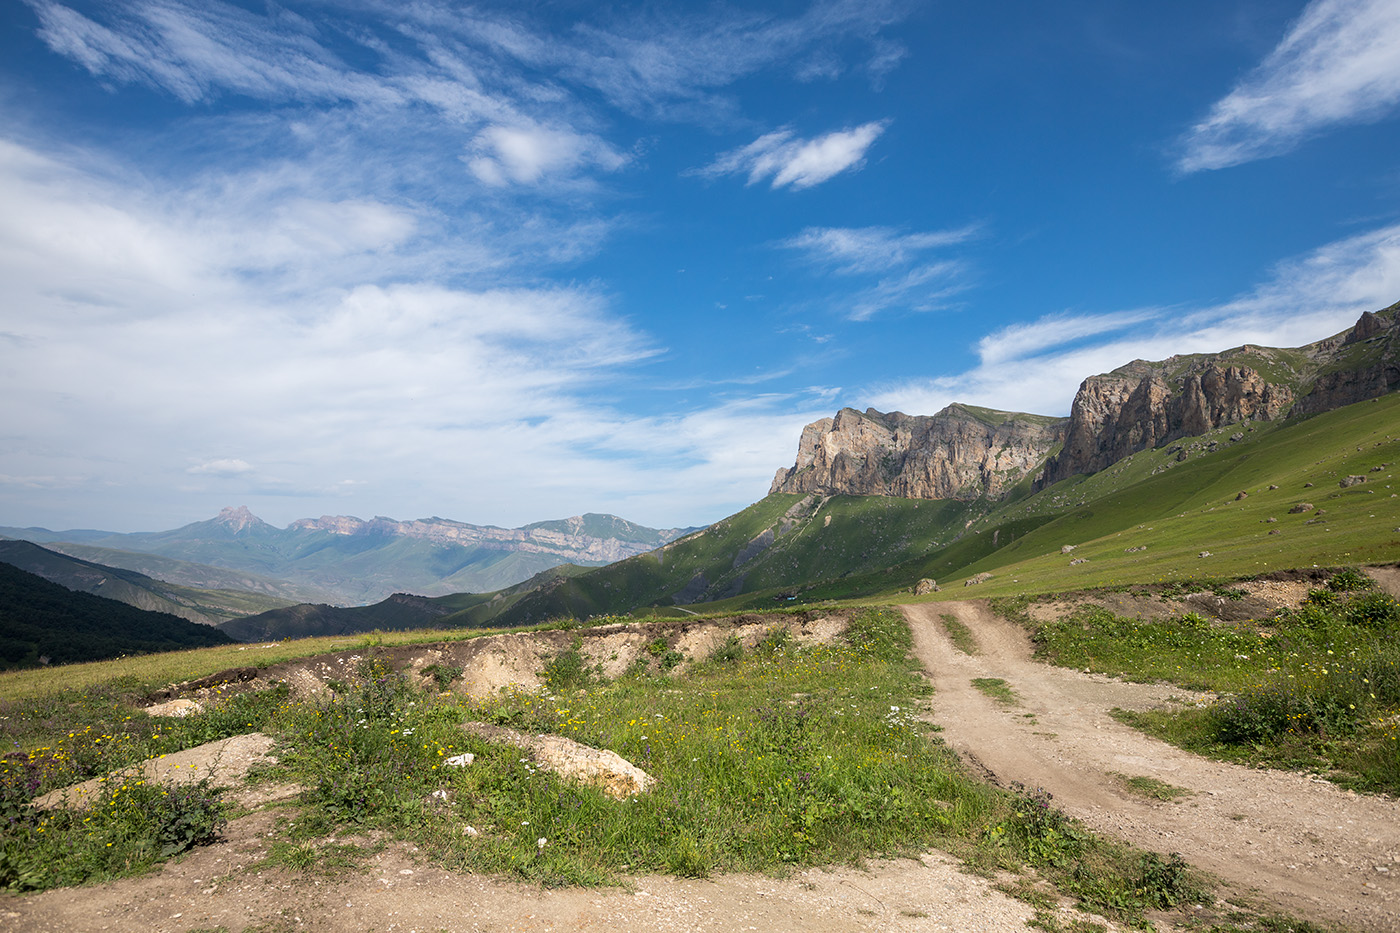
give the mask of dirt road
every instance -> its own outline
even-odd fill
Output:
[[[1033,662],[1026,631],[994,615],[984,600],[904,606],[914,634],[916,654],[934,684],[933,716],[950,745],[1004,786],[1016,781],[1051,791],[1057,806],[1096,830],[1162,853],[1178,852],[1194,864],[1299,916],[1339,922],[1361,930],[1400,931],[1400,801],[1345,792],[1326,782],[1294,773],[1249,769],[1199,758],[1120,725],[1109,714],[1113,708],[1144,709],[1198,698],[1187,691],[1158,685],[1137,685]],[[1151,777],[1192,792],[1172,802],[1152,801],[1131,793],[1117,775]],[[981,651],[972,657],[955,648],[939,619],[947,612],[969,627]],[[1002,678],[1020,699],[1015,705],[996,702],[972,685],[975,678]]]

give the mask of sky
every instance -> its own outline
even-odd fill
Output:
[[[846,406],[929,415],[952,402],[1064,416],[1083,377],[1132,361],[1243,345],[1301,346],[1400,298],[1400,0],[1181,0],[1177,2],[876,0],[752,3],[449,2],[445,0],[9,0],[0,18],[0,525],[133,531],[173,528],[243,504],[274,525],[322,515],[431,517],[505,526],[601,511],[657,528],[709,524],[765,496],[776,468],[791,465],[802,426]]]

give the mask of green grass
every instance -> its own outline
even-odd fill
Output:
[[[1141,681],[1164,681],[1223,695],[1213,706],[1169,711],[1117,712],[1116,717],[1184,748],[1223,759],[1277,767],[1322,771],[1347,787],[1400,794],[1400,603],[1382,593],[1319,588],[1303,607],[1260,623],[1214,624],[1192,614],[1157,622],[1122,618],[1095,607],[1085,607],[1067,619],[1041,626],[1035,636],[1040,656],[1072,668],[1089,669]]]
[[[1004,679],[998,678],[975,678],[970,682],[980,692],[1003,705],[1016,705],[1020,702],[1019,698]]]
[[[28,749],[5,758],[0,776],[8,819],[0,833],[0,888],[37,889],[143,871],[224,818],[216,797],[204,791],[174,807],[154,789],[121,785],[97,814],[35,813],[26,803],[33,795],[155,755],[256,728],[279,737],[277,779],[300,780],[309,790],[269,844],[266,864],[330,876],[364,862],[367,852],[343,841],[347,835],[404,840],[448,868],[501,874],[551,885],[613,883],[625,873],[656,871],[684,876],[840,862],[942,848],[987,871],[1033,868],[1086,906],[1138,924],[1146,911],[1199,896],[1194,877],[1174,861],[1100,840],[1055,810],[1044,795],[1001,791],[975,780],[917,716],[928,689],[909,657],[911,635],[899,612],[872,608],[855,614],[841,644],[807,647],[772,632],[752,649],[696,663],[683,679],[638,669],[612,682],[574,668],[567,649],[544,662],[563,676],[553,692],[505,694],[483,701],[416,690],[369,646],[351,685],[325,700],[295,700],[283,690],[238,695],[182,720],[152,720],[130,707],[139,694],[134,678],[82,690],[37,690],[4,706],[6,742]],[[568,736],[586,744],[613,749],[657,778],[654,790],[623,802],[542,771],[515,747],[490,744],[462,728],[473,720]],[[448,768],[446,760],[465,751],[477,756],[469,768]]]
[[[1149,776],[1131,776],[1120,774],[1115,774],[1125,788],[1138,795],[1149,799],[1166,802],[1172,801],[1182,797],[1191,795],[1193,792],[1185,788],[1178,787]]]
[[[944,613],[940,615],[940,620],[945,631],[955,648],[967,655],[975,655],[980,653],[980,649],[970,628],[950,613]]]

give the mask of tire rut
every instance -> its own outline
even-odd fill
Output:
[[[1168,685],[1145,685],[1054,667],[1034,660],[1026,631],[994,615],[985,599],[902,606],[912,628],[916,654],[935,689],[933,715],[949,745],[1007,786],[1013,782],[1050,791],[1059,807],[1097,831],[1158,852],[1179,852],[1189,862],[1219,877],[1244,894],[1261,898],[1297,915],[1385,933],[1400,931],[1400,802],[1388,797],[1359,795],[1308,775],[1243,767],[1205,759],[1139,733],[1112,718],[1113,708],[1146,709],[1205,701],[1209,697]],[[1152,777],[1191,792],[1172,802],[1151,801],[1130,792],[1119,775]],[[948,613],[972,630],[981,652],[965,655],[949,639],[939,616]],[[997,702],[972,685],[978,678],[1001,678],[1017,696],[1014,705]]]

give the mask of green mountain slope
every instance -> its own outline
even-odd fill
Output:
[[[0,668],[25,667],[96,660],[126,655],[229,644],[232,639],[210,626],[197,624],[165,613],[150,612],[92,594],[76,592],[6,563],[0,563]]]
[[[708,601],[705,609],[736,608],[795,601],[885,597],[909,590],[922,577],[955,584],[981,573],[992,573],[977,595],[1106,585],[1136,580],[1239,575],[1298,565],[1379,562],[1400,559],[1400,481],[1390,483],[1395,463],[1400,462],[1400,395],[1394,394],[1299,421],[1231,427],[1141,453],[1093,476],[1072,478],[1029,496],[1023,489],[1001,504],[880,498],[770,496],[718,525],[647,555],[557,581],[516,596],[491,617],[495,624],[521,624],[569,614],[578,617]],[[1305,501],[1324,510],[1289,515],[1289,509]],[[1360,474],[1368,481],[1342,489],[1340,480]],[[467,612],[479,625],[490,603]]]
[[[237,589],[220,590],[185,586],[162,581],[138,572],[81,559],[25,541],[0,540],[0,560],[72,590],[90,593],[143,609],[168,613],[193,622],[214,625],[232,619],[290,605],[295,601]]]

